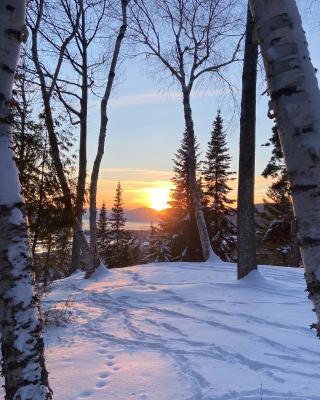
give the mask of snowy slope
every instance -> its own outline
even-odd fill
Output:
[[[58,303],[71,297],[74,301],[75,320],[64,328],[50,328],[46,334],[48,367],[50,372],[50,380],[56,400],[210,400],[261,400],[261,384],[264,400],[320,400],[320,343],[308,327],[314,319],[304,288],[303,271],[289,268],[263,267],[255,274],[237,283],[235,267],[229,264],[211,265],[203,264],[176,263],[172,264],[153,264],[103,272],[90,281],[83,281],[80,273],[57,283],[54,289],[46,299],[46,303]]]

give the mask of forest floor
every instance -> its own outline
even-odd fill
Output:
[[[108,271],[99,270],[92,279],[85,281],[81,272],[55,283],[53,289],[44,300],[45,306],[63,308],[66,300],[71,300],[72,317],[65,327],[51,327],[46,330],[46,355],[55,400],[276,400],[320,400],[320,342],[309,328],[315,317],[304,289],[303,270],[290,268],[262,267],[240,282],[236,280],[235,265],[222,263],[218,265],[209,262],[204,264],[188,263],[152,264]]]

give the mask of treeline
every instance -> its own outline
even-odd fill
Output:
[[[125,230],[125,220],[122,199],[122,189],[119,181],[116,191],[115,199],[111,214],[107,216],[105,204],[101,208],[98,224],[98,234],[99,252],[108,267],[120,267],[149,262],[190,261],[203,261],[201,246],[195,216],[188,176],[188,149],[186,132],[184,132],[180,147],[175,154],[172,180],[173,186],[170,195],[169,206],[162,214],[160,223],[156,226],[151,224],[149,237],[142,242]],[[204,160],[200,161],[199,146],[195,143],[197,161],[198,183],[202,203],[202,207],[213,250],[223,261],[236,262],[237,252],[236,201],[230,197],[231,188],[230,183],[235,177],[235,173],[231,171],[231,159],[220,109],[217,112]],[[259,264],[291,266],[299,266],[301,262],[299,247],[294,229],[294,220],[290,194],[290,186],[276,127],[274,126],[271,139],[264,146],[272,146],[272,156],[262,174],[264,178],[273,177],[273,183],[268,187],[263,206],[256,209],[256,223],[257,259]]]

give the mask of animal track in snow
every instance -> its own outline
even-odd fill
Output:
[[[79,396],[80,399],[87,398],[93,395],[93,391],[89,390],[85,390],[81,392]]]
[[[102,381],[98,381],[96,384],[96,388],[100,388],[98,389],[105,387],[107,385],[107,381],[105,380],[100,380]]]
[[[111,367],[115,364],[111,361],[108,361],[104,364],[110,367]]]

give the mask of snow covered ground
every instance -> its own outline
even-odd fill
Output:
[[[74,319],[65,328],[50,328],[46,333],[48,368],[50,372],[50,381],[56,400],[245,400],[320,400],[320,343],[307,326],[315,320],[304,289],[303,270],[287,268],[264,267],[238,283],[234,264],[213,265],[209,264],[172,263],[167,264],[152,264],[102,272],[89,281],[83,281],[81,273],[56,283],[53,290],[45,300],[46,304],[60,304],[69,298],[74,300]]]

